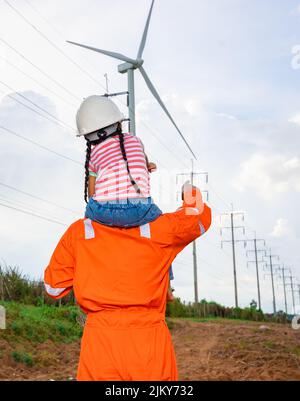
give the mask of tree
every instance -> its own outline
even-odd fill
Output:
[[[257,310],[257,305],[258,305],[256,301],[254,300],[252,300],[250,304],[250,309],[255,310]]]

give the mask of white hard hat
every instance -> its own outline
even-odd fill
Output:
[[[87,135],[88,134],[122,121],[125,119],[124,115],[120,112],[119,108],[109,98],[97,95],[93,95],[85,99],[82,103],[78,111],[76,116],[76,120],[79,136]]]

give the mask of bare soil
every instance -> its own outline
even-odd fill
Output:
[[[176,353],[180,379],[185,381],[194,380],[237,380],[241,381],[250,380],[282,380],[300,380],[300,331],[293,330],[289,325],[265,324],[251,322],[215,321],[199,323],[180,319],[172,319],[171,323],[173,327],[171,330]],[[69,344],[55,344],[50,341],[42,344],[10,344],[4,340],[0,340],[0,380],[74,380],[79,356],[80,341]],[[28,367],[25,363],[13,361],[12,352],[16,350],[23,350],[33,355],[34,365]]]

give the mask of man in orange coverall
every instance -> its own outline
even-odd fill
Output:
[[[108,227],[85,219],[78,220],[70,226],[59,242],[52,256],[50,263],[45,272],[45,287],[48,294],[56,300],[64,296],[73,288],[79,306],[87,314],[87,318],[81,344],[81,352],[77,376],[77,380],[166,381],[174,381],[178,379],[175,355],[169,331],[165,322],[166,297],[169,283],[169,268],[175,257],[186,246],[209,229],[211,222],[211,212],[209,207],[203,203],[200,191],[190,186],[189,192],[185,192],[185,200],[181,208],[175,212],[162,215],[156,220],[144,226],[129,229]]]

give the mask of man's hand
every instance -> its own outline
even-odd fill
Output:
[[[182,189],[182,193],[183,207],[187,208],[191,208],[187,210],[188,214],[196,214],[192,213],[192,209],[197,209],[196,213],[200,215],[203,211],[204,207],[202,196],[200,189],[195,186],[193,186],[188,182],[187,182],[183,185]]]

